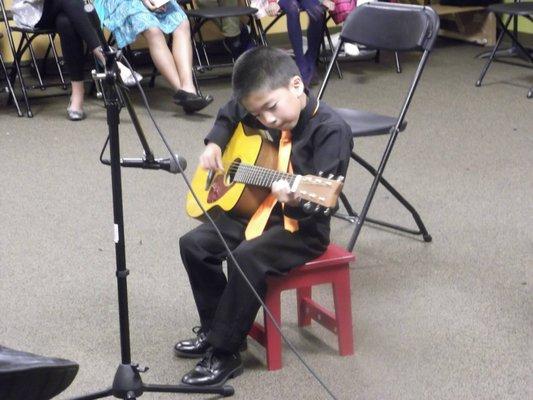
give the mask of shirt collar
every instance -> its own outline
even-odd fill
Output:
[[[307,97],[307,103],[303,110],[301,111],[299,119],[296,125],[291,132],[293,136],[300,136],[303,131],[307,125],[309,120],[313,117],[317,104],[317,99],[313,96],[306,90],[305,94]]]

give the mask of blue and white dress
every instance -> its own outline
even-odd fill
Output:
[[[187,18],[184,12],[175,0],[170,0],[166,5],[166,11],[161,13],[152,12],[146,8],[141,0],[94,0],[93,4],[103,25],[113,33],[119,48],[124,47],[134,42],[138,34],[150,28],[159,27],[164,33],[168,34],[172,32]]]

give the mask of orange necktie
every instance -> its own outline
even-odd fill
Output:
[[[272,211],[277,202],[277,200],[271,193],[260,205],[250,220],[245,231],[245,236],[247,240],[250,240],[261,235],[264,230]],[[282,132],[279,144],[278,159],[278,164],[277,169],[279,171],[292,173],[292,165],[290,164],[291,144],[291,131],[282,131]],[[290,232],[294,232],[298,230],[298,221],[285,216],[284,217],[284,228]]]

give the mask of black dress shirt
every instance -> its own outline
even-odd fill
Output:
[[[307,104],[301,112],[297,125],[291,130],[292,138],[291,161],[294,173],[304,175],[317,175],[321,170],[326,178],[331,173],[337,178],[340,174],[345,178],[353,144],[351,130],[347,123],[327,105],[321,102],[316,112],[317,100],[313,97],[308,97]],[[281,134],[279,130],[268,129],[249,113],[236,100],[231,100],[219,110],[214,126],[205,139],[205,143],[214,142],[224,150],[239,122],[254,128],[268,131],[277,145]],[[284,209],[285,215],[298,220],[301,233],[320,236],[329,243],[329,224],[330,218],[322,213],[308,214],[300,207],[291,207],[286,205]]]

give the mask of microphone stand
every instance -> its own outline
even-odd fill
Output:
[[[116,260],[116,272],[118,292],[121,356],[121,362],[118,367],[111,387],[106,389],[82,396],[73,398],[72,400],[86,400],[97,399],[112,396],[126,400],[134,400],[145,392],[174,393],[195,393],[218,394],[224,396],[230,396],[234,394],[234,389],[231,385],[195,386],[182,384],[176,385],[160,385],[143,383],[140,374],[147,371],[148,367],[141,367],[137,364],[131,364],[131,354],[128,307],[127,278],[129,271],[126,267],[123,208],[121,180],[121,162],[119,140],[119,127],[121,102],[125,103],[145,151],[147,161],[153,161],[153,155],[149,148],[132,105],[128,96],[117,81],[118,69],[116,63],[117,52],[106,45],[104,51],[106,62],[106,67],[103,73],[93,72],[93,78],[100,83],[103,89],[105,106],[107,111],[107,121],[109,132],[110,159],[114,221],[114,236]]]

